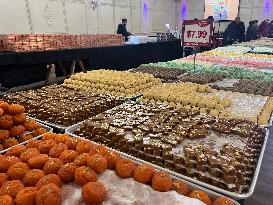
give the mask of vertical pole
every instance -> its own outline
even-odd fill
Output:
[[[196,73],[196,47],[194,47],[194,73]]]

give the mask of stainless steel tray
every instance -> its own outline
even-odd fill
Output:
[[[266,135],[264,139],[263,145],[261,149],[260,155],[258,159],[255,171],[252,180],[250,187],[248,192],[242,194],[228,191],[211,185],[192,178],[177,173],[167,169],[153,165],[154,166],[164,170],[172,175],[177,177],[202,186],[206,188],[230,197],[237,200],[249,198],[254,192],[258,177],[264,153],[269,135],[269,130],[267,130]],[[73,135],[74,130],[78,129],[80,126],[82,122],[77,124],[76,124],[66,129],[65,132],[71,136],[80,138],[82,138],[78,136],[74,134]],[[139,159],[122,152],[119,152],[119,153],[132,159],[150,164],[152,163],[150,163]]]
[[[65,131],[68,127],[63,126],[56,124],[41,120],[40,120],[36,118],[30,117],[28,115],[28,118],[35,120],[40,123],[48,126],[49,127],[57,129],[61,131]]]
[[[112,151],[113,150],[120,154],[122,157],[127,158],[133,161],[137,164],[147,164],[153,167],[157,170],[159,171],[163,171],[170,174],[173,178],[178,180],[180,179],[184,180],[183,178],[178,175],[176,173],[169,170],[153,164],[137,158],[122,152],[116,150],[108,147],[108,149]],[[206,188],[198,185],[187,180],[185,181],[189,186],[190,190],[197,189],[201,190],[207,193],[211,199],[215,200],[216,198],[220,196],[225,196],[222,194],[220,194],[216,192]],[[68,134],[73,137],[88,141],[90,141],[95,144],[100,144],[87,139],[83,138],[76,135],[72,133],[68,132],[65,132]],[[233,199],[230,198],[231,201],[236,205],[240,205],[238,202]],[[80,125],[78,124],[79,125],[74,125],[74,127],[78,127]],[[71,129],[69,128],[65,131],[69,131]]]
[[[17,145],[11,147],[7,149],[1,151],[0,154],[4,153],[11,149],[11,148],[15,147],[19,145],[23,145],[28,143],[29,140],[26,141],[21,143]],[[38,121],[38,125],[39,124],[49,132],[52,132],[54,130],[52,128],[48,126],[43,124],[44,123],[39,123]],[[42,137],[44,135],[39,135],[41,136],[38,136],[32,139],[38,139]]]

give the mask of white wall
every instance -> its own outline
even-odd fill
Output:
[[[273,0],[240,0],[239,15],[240,16],[242,21],[244,21],[246,26],[248,26],[248,22],[252,20],[259,20],[260,23],[263,20],[269,18],[267,19],[273,20]],[[181,10],[181,6],[184,4],[187,4],[187,19],[195,19],[193,18],[203,19],[204,17],[205,0],[181,0],[179,4],[178,10],[179,14]],[[224,30],[229,23],[225,22],[226,23],[221,23],[221,29],[219,30]],[[216,25],[216,32],[218,29],[218,25]]]
[[[177,9],[178,5],[178,1],[174,0],[94,0],[99,2],[99,6],[94,9],[91,3],[92,0],[0,0],[0,33],[70,33],[74,34],[97,33],[115,33],[118,24],[125,16],[128,20],[127,30],[134,33],[160,31],[165,30],[165,23],[169,23],[173,26],[177,24],[178,13]]]

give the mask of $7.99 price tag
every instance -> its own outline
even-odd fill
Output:
[[[206,20],[185,20],[187,21],[183,21],[182,34],[182,46],[210,46],[212,42],[212,25]]]

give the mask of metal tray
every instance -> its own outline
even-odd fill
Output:
[[[249,198],[254,192],[258,177],[264,153],[269,135],[269,130],[267,129],[266,135],[264,139],[263,145],[261,149],[259,158],[258,158],[256,167],[252,180],[250,187],[248,192],[242,194],[228,191],[211,185],[192,178],[190,177],[185,176],[170,170],[160,167],[161,168],[159,169],[164,169],[164,170],[172,175],[177,177],[188,181],[204,187],[206,188],[230,197],[231,198],[238,200],[245,199]],[[81,122],[70,127],[65,130],[66,133],[74,137],[75,137],[82,138],[72,133],[74,132],[73,131],[79,128],[82,122]],[[127,154],[122,152],[118,152],[122,155],[138,161],[143,162],[150,164],[152,163],[150,163]],[[154,166],[159,168],[159,167],[155,165],[152,166]]]
[[[28,115],[28,118],[32,119],[40,123],[52,128],[57,129],[64,132],[68,127],[63,126],[56,124],[41,120],[40,120],[36,118],[30,117]]]
[[[7,149],[1,151],[0,154],[4,153],[11,149],[11,148],[15,147],[19,145],[23,145],[28,143],[29,140],[26,141],[21,143],[17,145],[11,147]],[[38,124],[39,124],[49,132],[51,132],[54,130],[52,128],[48,126],[43,124],[43,123],[38,122]],[[39,135],[41,136],[38,136],[32,139],[38,139],[42,137],[44,135]],[[26,132],[23,134],[27,133],[31,133],[29,132]]]
[[[157,170],[159,171],[163,171],[170,174],[171,175],[173,179],[182,180],[180,179],[185,180],[176,173],[169,170],[156,165],[145,161],[132,156],[114,149],[107,147],[108,149],[112,151],[112,150],[120,154],[121,157],[127,158],[131,160],[137,164],[147,164],[153,167]],[[188,184],[190,189],[193,190],[193,189],[197,189],[201,190],[205,192],[209,195],[211,199],[215,200],[216,198],[220,196],[225,196],[222,194],[220,194],[216,192],[201,186],[191,182],[187,180],[188,181],[184,181]],[[90,141],[95,144],[99,144],[99,143],[91,141],[91,140],[84,138],[78,136],[72,133],[68,132],[65,132],[68,134],[73,137],[88,141]],[[230,198],[231,201],[236,205],[240,205],[239,202],[235,201],[235,200]],[[65,131],[69,131],[71,129],[69,128]],[[79,125],[75,125],[75,127],[80,125],[78,124]]]

